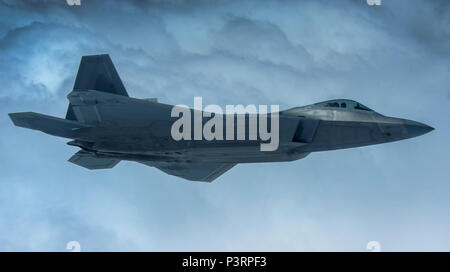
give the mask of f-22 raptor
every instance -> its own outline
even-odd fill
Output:
[[[177,119],[171,116],[172,105],[160,103],[155,99],[138,99],[129,97],[127,92],[108,54],[82,57],[73,89],[66,98],[70,101],[65,119],[32,112],[10,113],[10,117],[16,126],[37,130],[52,135],[72,139],[67,144],[82,148],[70,158],[70,162],[89,169],[101,169],[112,168],[122,160],[137,162],[160,169],[168,174],[195,181],[211,182],[239,163],[280,162],[302,159],[312,152],[350,148],[396,141],[418,136],[430,132],[433,128],[422,123],[403,119],[384,116],[353,100],[339,99],[279,111],[279,144],[277,149],[269,152],[260,150],[261,140],[174,140],[171,134],[171,127]],[[245,127],[247,132],[250,125],[246,122]]]

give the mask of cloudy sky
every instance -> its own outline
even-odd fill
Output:
[[[0,0],[0,161],[0,251],[64,251],[68,241],[78,240],[83,251],[250,251],[365,251],[368,241],[378,241],[383,251],[450,250],[450,162],[449,157],[450,109],[450,2],[445,0],[383,0],[381,6],[368,6],[364,0],[317,1],[206,1],[107,1],[81,0],[81,6],[68,6],[64,0],[20,1]],[[193,96],[203,96],[205,104],[279,104],[282,109],[337,98],[352,98],[385,115],[415,120],[434,126],[436,130],[424,136],[394,143],[346,150],[314,153],[299,162],[238,165],[211,184],[188,182],[143,165],[124,161],[111,170],[89,171],[66,161],[77,149],[65,144],[66,139],[52,137],[39,132],[15,127],[7,116],[9,112],[33,111],[64,117],[67,105],[66,94],[71,91],[81,55],[109,53],[130,95],[139,98],[157,97],[164,103],[193,105]]]

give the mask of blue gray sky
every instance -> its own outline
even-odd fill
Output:
[[[147,1],[109,1],[81,0],[81,6],[69,6],[62,0],[22,1],[0,0],[0,150],[0,251],[65,251],[66,243],[73,240],[79,241],[84,251],[365,251],[368,241],[377,240],[383,251],[450,251],[450,163],[448,159],[450,128],[450,2],[445,0],[383,0],[381,6],[368,6],[364,0],[316,1]],[[346,150],[315,153],[297,162],[238,165],[211,184],[188,182],[140,164],[122,162],[111,170],[88,171],[66,161],[78,149],[64,144],[67,140],[15,127],[6,114],[10,112],[33,111],[64,117],[67,105],[66,94],[71,91],[81,55],[109,53],[129,93],[138,98],[158,97],[164,103],[193,105],[193,96],[203,96],[203,104],[279,104],[282,109],[337,98],[354,99],[385,115],[405,118],[427,123],[437,129],[421,137],[394,143]]]

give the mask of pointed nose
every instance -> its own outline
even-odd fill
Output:
[[[408,138],[412,137],[416,137],[427,133],[433,130],[434,130],[434,128],[425,124],[418,122],[409,120],[405,120],[405,125],[407,132]]]

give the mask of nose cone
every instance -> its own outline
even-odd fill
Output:
[[[398,118],[390,117],[383,117],[384,119],[378,125],[380,129],[382,141],[387,142],[396,141],[415,137],[420,136],[434,130],[434,128],[422,123],[410,120]]]
[[[405,125],[404,123],[407,133],[407,138],[416,137],[427,133],[433,130],[434,130],[434,128],[422,123],[414,121],[409,120],[405,120]]]

